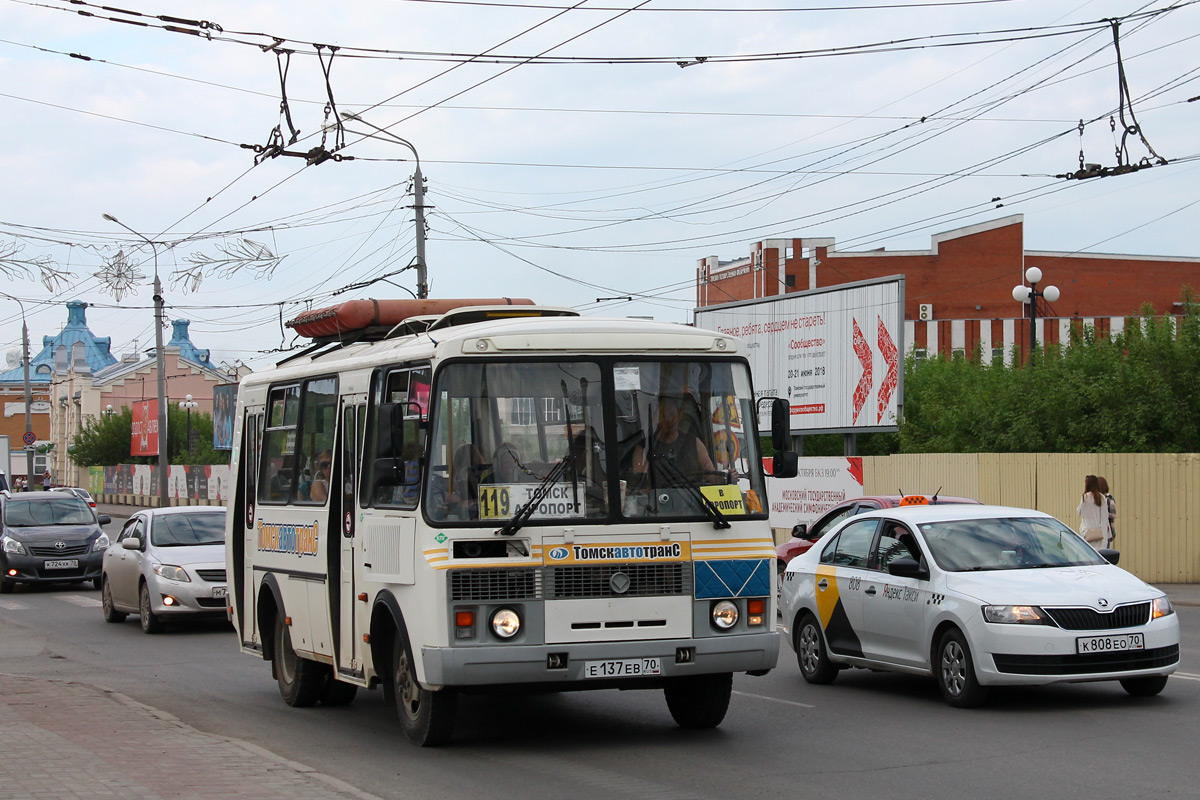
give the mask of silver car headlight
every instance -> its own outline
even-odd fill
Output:
[[[1152,619],[1155,619],[1173,614],[1174,612],[1172,605],[1166,595],[1153,599],[1152,612]]]
[[[1040,607],[1027,605],[988,605],[982,607],[984,617],[987,622],[1010,624],[1032,624],[1049,625],[1053,624],[1048,615]]]
[[[93,545],[93,551],[104,551],[110,546],[110,540],[106,533],[102,532],[98,538],[95,541]]]
[[[5,553],[16,555],[25,555],[26,551],[22,543],[14,539],[7,537],[3,538],[3,548]]]
[[[190,582],[190,578],[187,573],[182,567],[170,565],[160,565],[153,566],[153,572],[158,575],[166,579],[182,582]]]

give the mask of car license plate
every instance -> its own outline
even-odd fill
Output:
[[[1140,633],[1105,636],[1077,637],[1077,653],[1081,654],[1144,650],[1144,634]]]
[[[47,560],[42,564],[45,569],[77,569],[79,565],[78,559],[69,559],[67,560]]]
[[[661,675],[661,660],[657,658],[638,658],[634,659],[621,659],[583,662],[583,678],[590,678],[631,677],[655,675]]]
[[[223,586],[213,587],[212,597],[217,598],[223,598],[227,596],[227,587]]]

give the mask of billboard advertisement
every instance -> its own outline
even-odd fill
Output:
[[[718,331],[745,340],[757,397],[780,397],[788,400],[791,408],[791,431],[795,434],[896,429],[903,392],[902,379],[904,276],[892,277],[695,310],[695,327]]]
[[[768,468],[767,487],[771,528],[789,529],[800,523],[812,523],[834,506],[846,500],[861,497],[863,493],[863,463],[861,457],[805,457],[799,459],[798,474],[792,478],[783,479],[771,477]],[[769,466],[771,459],[764,459],[764,466]]]
[[[233,441],[233,417],[236,404],[237,384],[215,385],[213,396],[213,448],[219,450],[231,450]]]
[[[131,404],[132,414],[131,456],[155,456],[159,455],[158,405],[157,400],[143,400]]]

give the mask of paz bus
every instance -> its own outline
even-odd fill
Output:
[[[459,694],[521,687],[532,690],[661,689],[675,723],[691,729],[718,726],[729,708],[733,672],[765,675],[777,661],[774,554],[758,435],[758,407],[742,343],[725,335],[676,324],[580,317],[574,311],[503,300],[361,300],[304,313],[287,323],[313,344],[240,383],[234,431],[234,501],[227,520],[229,611],[243,652],[269,660],[284,701],[293,706],[346,704],[363,688],[381,687],[409,739],[424,747],[450,739]],[[787,451],[787,403],[770,399],[777,475],[795,474],[795,455]]]

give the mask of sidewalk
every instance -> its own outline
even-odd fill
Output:
[[[199,800],[220,797],[290,800],[332,800],[349,797],[367,800],[380,798],[245,741],[203,733],[162,712],[120,694],[81,683],[0,674],[0,800],[88,799]]]

